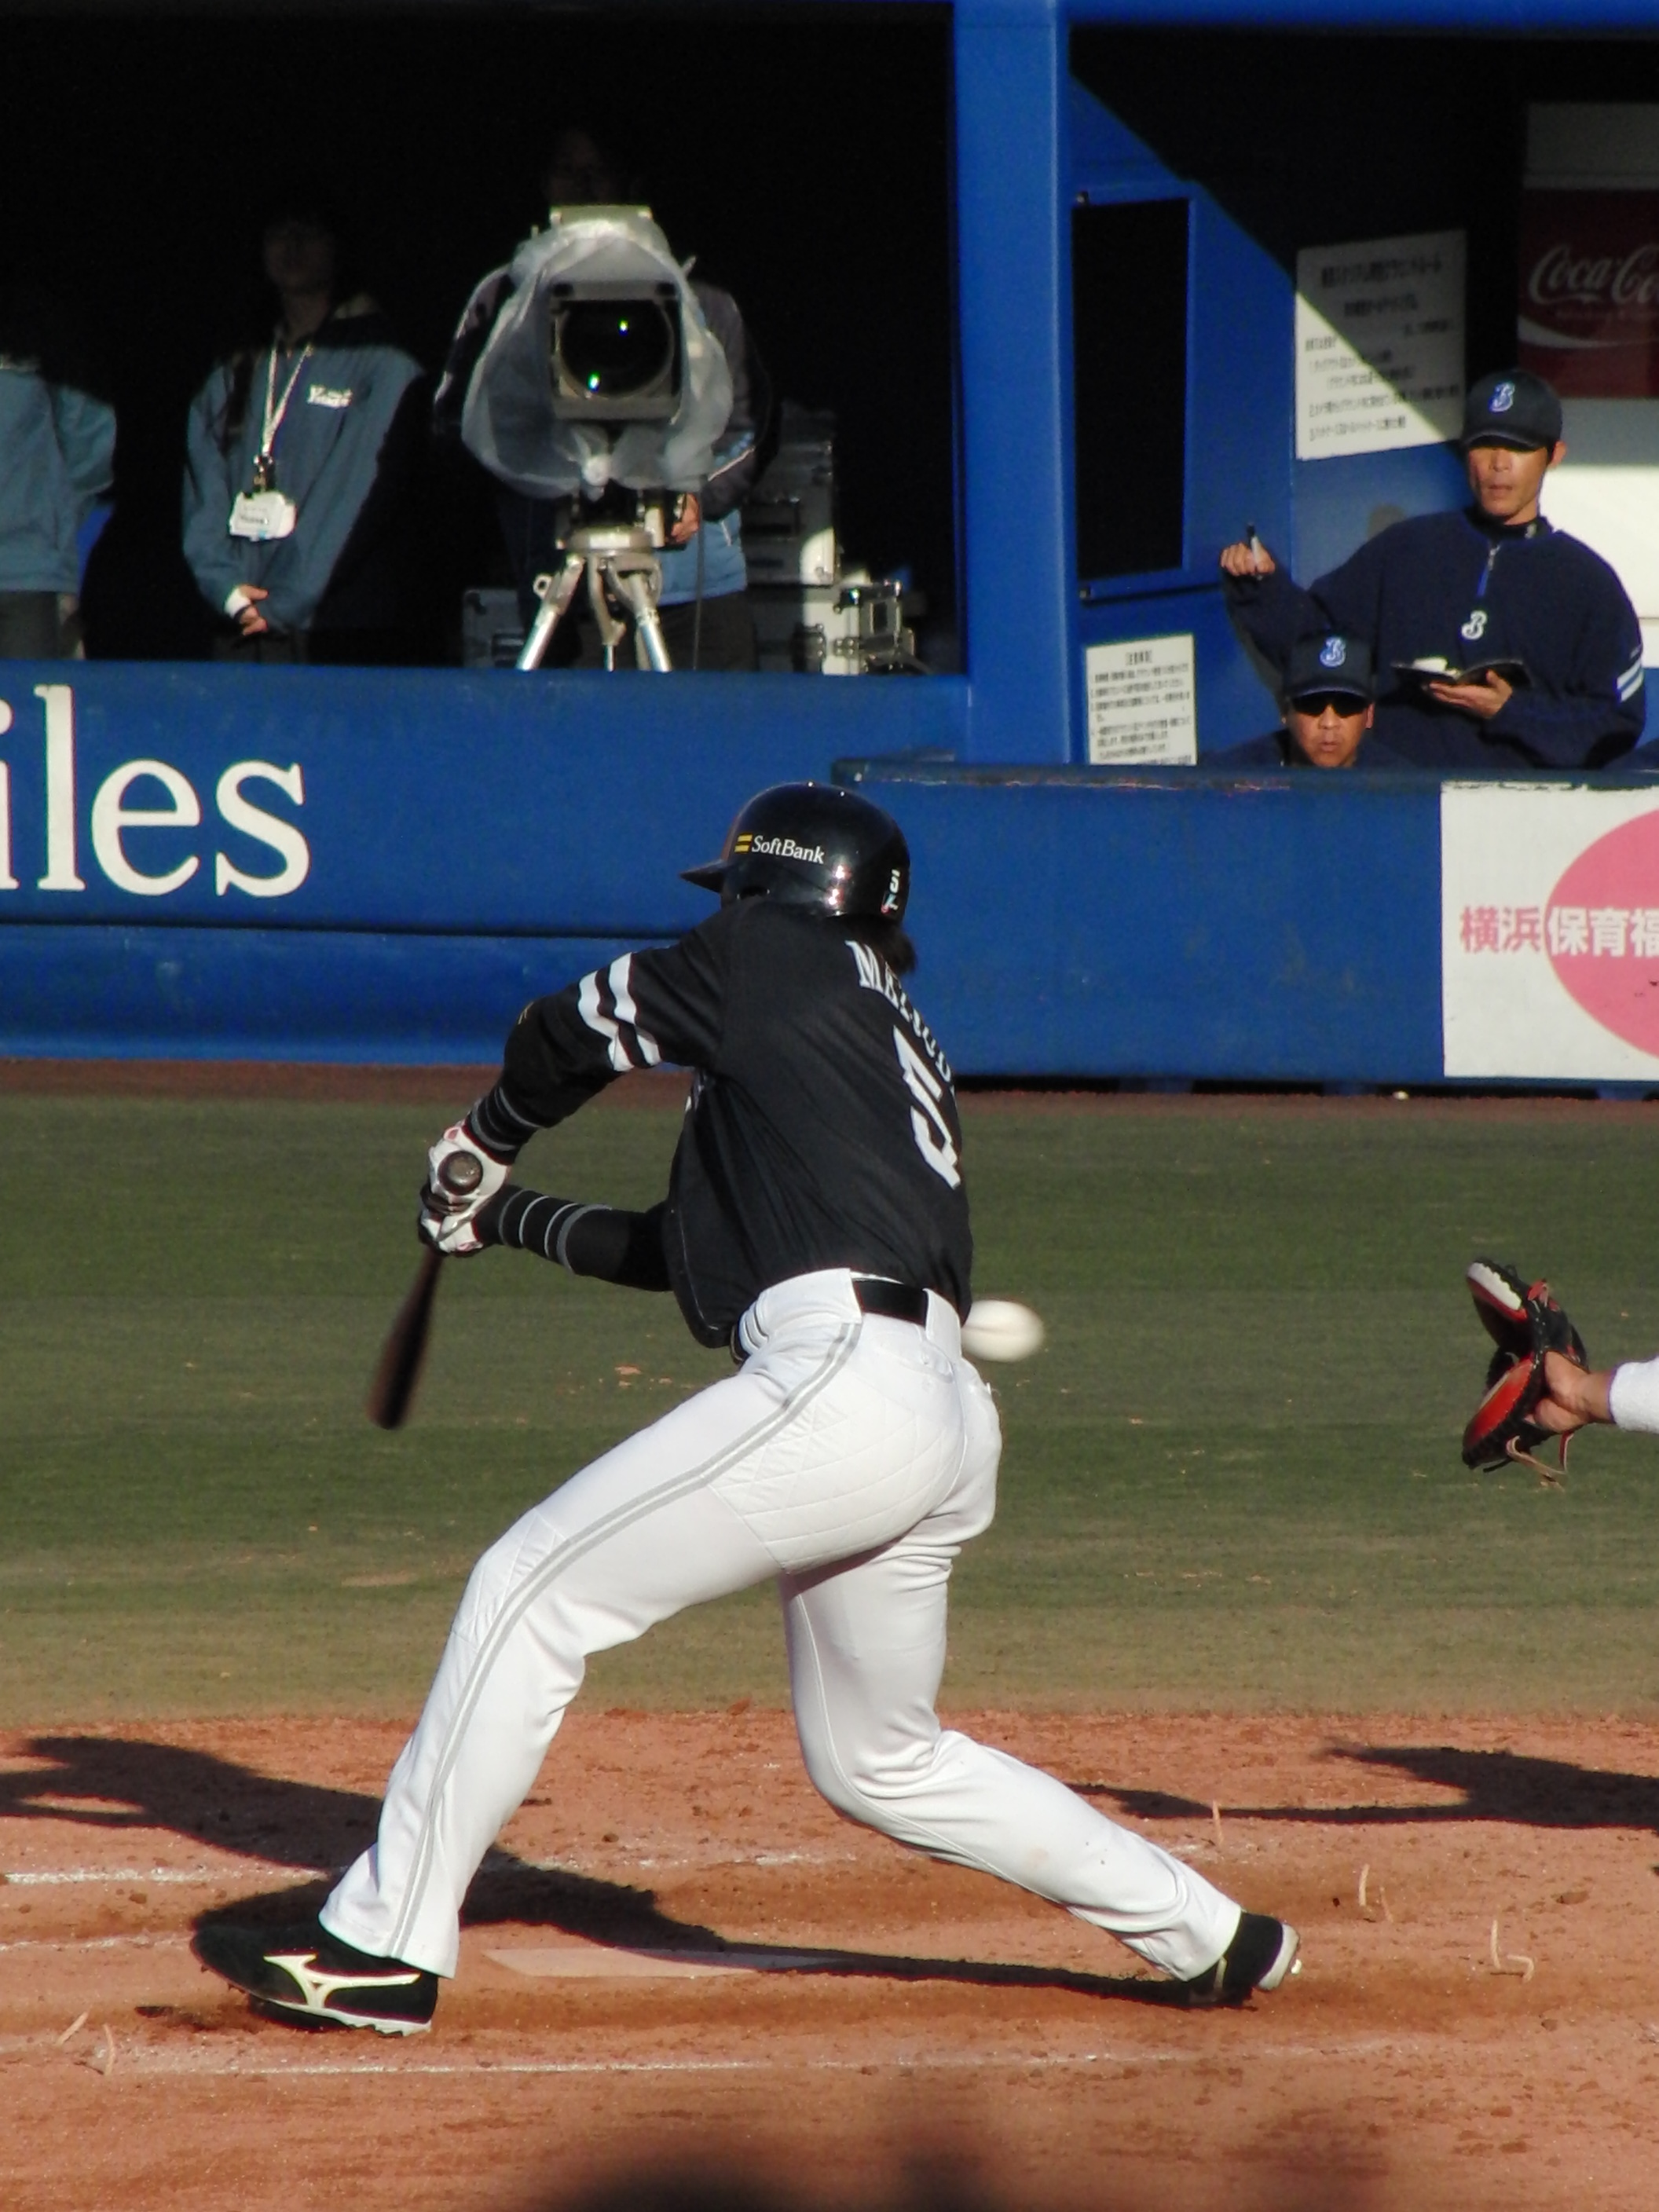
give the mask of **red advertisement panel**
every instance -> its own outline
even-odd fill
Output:
[[[1565,397],[1659,397],[1659,192],[1645,191],[1584,191],[1537,190],[1523,194],[1518,316],[1520,364],[1548,379]]]

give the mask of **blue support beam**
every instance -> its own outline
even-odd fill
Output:
[[[1057,0],[959,0],[954,14],[967,644],[971,697],[968,743],[972,759],[1062,763],[1074,757],[1071,678],[1077,651],[1069,431],[1069,291],[1066,21]]]

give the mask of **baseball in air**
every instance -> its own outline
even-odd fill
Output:
[[[962,1351],[973,1361],[1014,1362],[1028,1358],[1040,1350],[1046,1334],[1041,1317],[1029,1307],[1013,1300],[986,1298],[975,1301],[962,1329]]]

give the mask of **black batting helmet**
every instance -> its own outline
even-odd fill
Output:
[[[806,782],[771,787],[746,802],[732,825],[720,860],[683,872],[685,880],[720,893],[723,903],[755,895],[836,915],[879,918],[896,923],[903,917],[909,886],[909,855],[902,830],[887,813],[856,793],[832,785]]]

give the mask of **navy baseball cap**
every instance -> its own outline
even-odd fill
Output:
[[[1360,705],[1370,705],[1375,696],[1372,657],[1369,645],[1363,640],[1339,632],[1324,632],[1304,637],[1293,647],[1286,667],[1283,690],[1285,698],[1293,705],[1304,697],[1346,696]]]
[[[1560,402],[1552,386],[1541,378],[1517,368],[1488,374],[1471,387],[1466,397],[1463,428],[1460,442],[1465,448],[1475,444],[1498,444],[1523,451],[1553,447],[1562,437],[1563,417]]]

